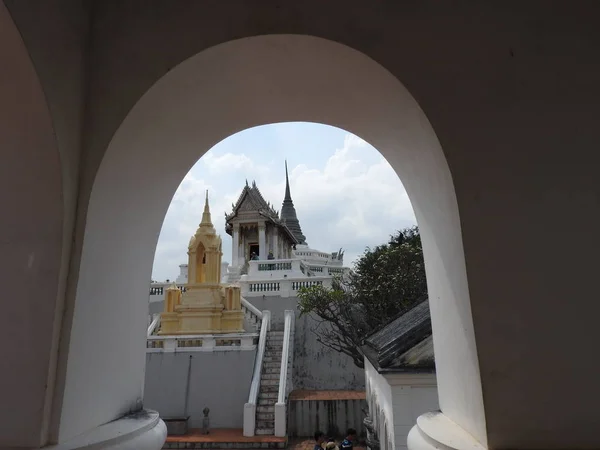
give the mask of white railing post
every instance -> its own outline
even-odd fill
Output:
[[[214,337],[202,337],[202,348],[207,349],[214,349],[215,345],[216,345],[216,341]]]
[[[290,310],[286,310],[284,314],[284,327],[283,344],[281,360],[281,364],[279,384],[278,399],[274,409],[275,417],[275,436],[280,437],[285,437],[287,425],[286,422],[287,392],[287,384],[289,359],[291,352],[290,348],[291,342],[291,337],[293,324],[294,312]]]
[[[252,437],[255,435],[256,421],[256,403],[247,403],[244,405],[243,418],[243,436],[248,437]]]
[[[282,280],[280,283],[280,296],[283,298],[287,298],[291,296],[291,281],[287,279],[286,280]]]
[[[252,336],[248,336],[250,337],[242,337],[241,339],[240,346],[242,350],[250,349],[253,347],[254,343],[254,337]]]
[[[247,437],[252,437],[255,433],[256,407],[260,385],[260,381],[266,344],[267,338],[267,333],[270,329],[271,315],[270,311],[263,311],[261,329],[258,346],[248,400],[244,407],[244,414],[243,435]]]
[[[177,339],[172,337],[166,337],[163,341],[163,348],[164,352],[175,352],[177,347]]]

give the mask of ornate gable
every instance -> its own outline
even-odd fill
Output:
[[[238,212],[243,211],[258,211],[258,207],[253,200],[250,195],[246,194],[239,205],[236,209]]]
[[[241,212],[255,212],[268,218],[275,221],[279,221],[279,215],[273,208],[270,203],[266,202],[255,183],[253,181],[251,188],[246,182],[246,186],[243,189],[235,205],[232,205],[232,211],[230,214],[226,214],[226,221],[229,221],[236,217]]]

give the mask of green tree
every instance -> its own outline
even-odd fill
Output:
[[[314,330],[318,341],[331,349],[349,355],[358,367],[364,367],[363,358],[358,349],[365,337],[388,323],[412,307],[427,295],[427,290],[422,248],[418,227],[413,227],[399,231],[391,237],[388,243],[372,248],[367,248],[363,254],[355,263],[352,271],[345,276],[334,278],[331,288],[317,286],[301,289],[298,294],[300,314],[310,314],[318,322]]]

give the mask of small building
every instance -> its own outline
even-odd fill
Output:
[[[368,433],[368,446],[373,450],[384,450],[407,449],[407,435],[420,414],[439,409],[430,313],[428,300],[424,299],[410,310],[367,338],[361,350],[365,357],[365,379],[369,416],[364,420]]]
[[[231,213],[226,215],[226,232],[233,237],[232,248],[232,259],[230,271],[242,271],[247,268],[248,262],[255,257],[259,260],[276,259],[287,259],[292,257],[292,248],[299,243],[295,236],[269,202],[265,201],[254,181],[251,186],[246,183]]]

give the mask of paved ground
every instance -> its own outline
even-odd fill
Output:
[[[167,442],[190,443],[261,443],[279,443],[287,441],[285,437],[263,436],[244,437],[242,429],[211,429],[210,434],[206,435],[202,434],[200,429],[191,429],[186,435],[180,436],[174,436],[172,435],[167,437]]]
[[[304,437],[304,438],[301,437],[297,438],[293,438],[289,440],[288,446],[288,450],[313,450],[315,443],[313,438]],[[365,450],[365,447],[354,446],[354,449],[359,450]]]

